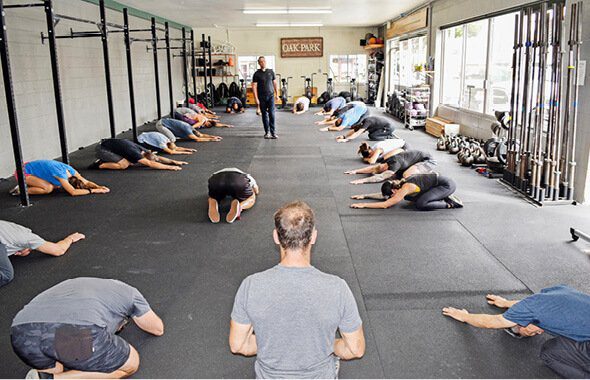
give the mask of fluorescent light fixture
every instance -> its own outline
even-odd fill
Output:
[[[332,13],[332,9],[328,8],[282,8],[266,9],[248,8],[243,10],[243,14],[328,14]]]
[[[244,9],[243,12],[245,14],[288,14],[288,10],[286,9]]]
[[[256,24],[257,27],[322,27],[324,23],[275,23],[261,22]]]
[[[332,9],[326,9],[306,8],[291,8],[287,10],[289,14],[330,14],[332,13]]]

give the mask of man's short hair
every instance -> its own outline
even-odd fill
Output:
[[[282,206],[274,215],[275,227],[277,232],[279,241],[282,248],[287,250],[301,249],[306,247],[310,244],[315,225],[315,216],[313,211],[309,205],[302,201],[295,201]]]
[[[258,59],[259,62],[260,60],[261,59],[265,59],[265,56],[259,56]]]

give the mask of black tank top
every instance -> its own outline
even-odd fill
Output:
[[[413,150],[409,150],[411,151],[406,151],[393,156],[384,162],[388,165],[388,169],[392,171],[397,172],[401,170],[405,170],[417,163],[431,159],[430,154],[421,151]]]
[[[432,188],[437,186],[439,177],[438,173],[430,173],[428,174],[419,174],[413,175],[407,178],[402,180],[404,184],[405,183],[410,183],[415,185],[418,187],[417,191],[411,194],[406,195],[405,199],[409,201],[414,201],[423,194]]]

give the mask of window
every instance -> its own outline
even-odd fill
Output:
[[[491,93],[487,100],[487,109],[489,112],[498,111],[509,111],[510,105],[510,97],[512,85],[512,68],[513,50],[507,44],[513,45],[514,31],[514,15],[505,15],[493,19],[491,25],[490,31],[492,36],[490,52],[489,69],[489,85],[491,89]],[[551,55],[548,55],[548,59],[551,60]]]
[[[391,41],[390,48],[390,66],[392,69],[390,79],[390,88],[391,90],[397,87],[409,87],[418,86],[424,84],[426,77],[422,71],[426,70],[427,62],[427,36],[419,36],[400,41],[396,40]]]
[[[357,55],[330,55],[330,75],[333,77],[336,84],[340,84],[349,83],[351,79],[355,78],[358,84],[367,83],[367,56],[364,54],[359,54]]]
[[[513,46],[514,34],[514,13],[474,22],[443,30],[442,79],[441,103],[481,113],[493,114],[496,110],[509,110],[510,100]]]
[[[455,106],[460,106],[461,93],[463,73],[463,25],[445,30],[443,36],[444,40],[443,59],[444,64],[442,72],[443,84],[442,103]]]
[[[259,56],[238,56],[238,72],[242,80],[245,78],[248,83],[252,80],[253,75],[258,68],[258,60]],[[275,55],[268,55],[270,56],[265,56],[267,68],[275,70]]]

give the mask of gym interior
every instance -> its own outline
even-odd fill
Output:
[[[311,266],[345,281],[362,322],[352,330],[362,333],[362,342],[336,320],[327,343],[336,371],[316,378],[590,378],[590,85],[585,60],[590,59],[590,5],[583,0],[0,0],[0,55],[3,91],[0,92],[0,261],[10,266],[10,278],[0,287],[0,378],[313,378],[310,363],[326,363],[326,357],[313,357],[319,337],[302,338],[291,331],[317,331],[313,318],[327,318],[332,299],[304,283],[288,288],[279,285],[267,287],[260,297],[277,297],[264,311],[249,312],[239,295],[244,279],[274,267],[287,257],[275,212],[292,201],[303,201],[314,210],[317,239],[311,247]],[[137,289],[165,328],[154,333],[131,312],[111,338],[133,347],[141,360],[132,370],[105,370],[107,357],[96,359],[97,335],[38,336],[40,347],[21,341],[14,326],[37,298],[72,278],[114,279]],[[218,201],[212,194],[212,179],[225,169],[246,177],[253,205],[230,195],[231,200]],[[47,311],[24,319],[36,323],[68,323],[85,320],[88,309],[79,304],[62,320]],[[396,157],[420,151],[426,173],[405,175],[417,162],[395,167]],[[104,141],[125,140],[133,148],[139,147],[137,161],[110,149]],[[61,370],[44,372],[26,352],[31,345]],[[165,121],[179,119],[196,141],[170,132]],[[362,171],[370,166],[358,146],[366,142],[381,171]],[[250,328],[242,346],[233,344],[229,329]],[[403,140],[404,148],[391,150],[391,157],[377,143]],[[40,166],[65,164],[65,178]],[[95,339],[90,354],[73,336]],[[273,335],[266,322],[271,314],[283,332]],[[43,241],[61,247],[59,253],[40,252]],[[385,128],[387,137],[375,137],[370,122]],[[377,194],[381,200],[354,200],[355,194]],[[425,209],[424,194],[443,206]],[[90,297],[84,288],[71,288],[78,298]],[[167,141],[158,151],[149,138]],[[433,188],[450,190],[434,200]],[[243,306],[250,323],[236,317]],[[314,303],[297,291],[314,293]],[[300,352],[301,361],[284,359]],[[17,232],[28,240],[18,245]],[[253,340],[254,351],[243,348]],[[312,309],[320,301],[325,310]]]

